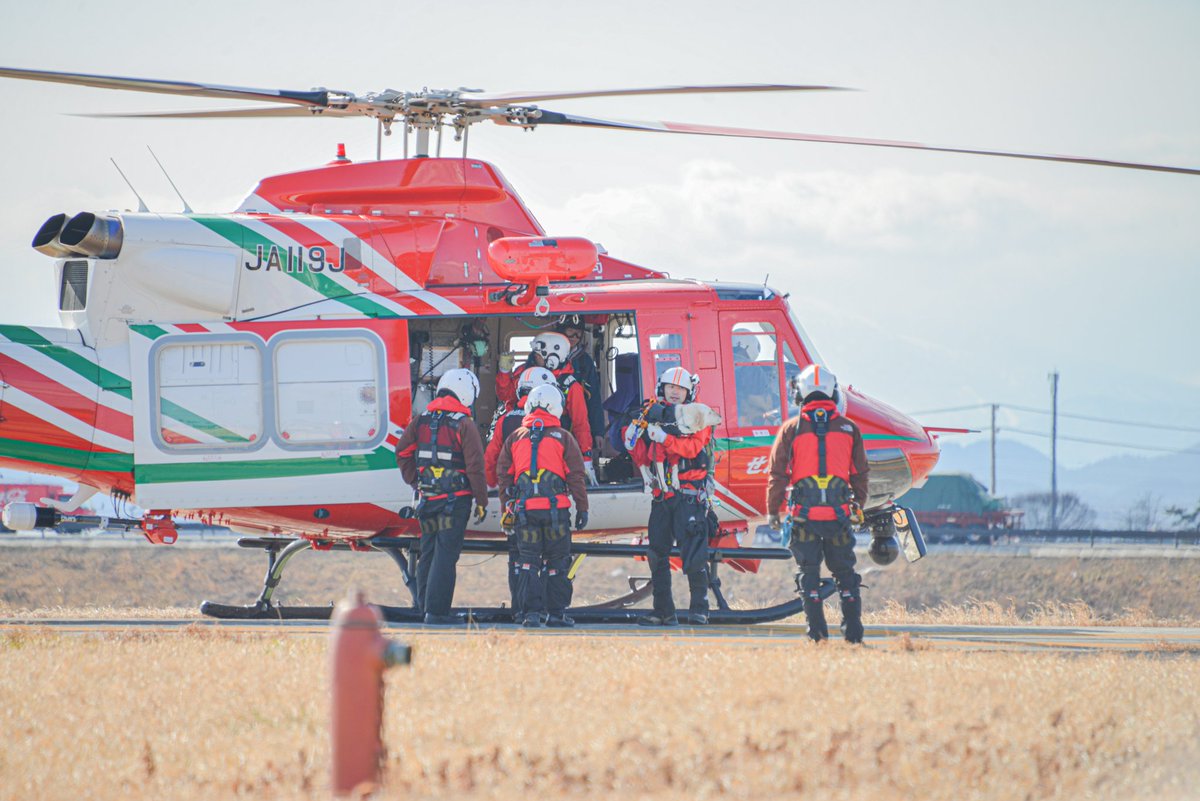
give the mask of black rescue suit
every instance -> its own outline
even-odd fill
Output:
[[[456,569],[473,503],[486,508],[487,492],[484,474],[482,440],[467,408],[451,395],[433,399],[422,414],[406,428],[397,446],[397,462],[406,481],[418,490],[417,516],[421,527],[420,553],[417,570],[417,606],[423,613],[442,616],[449,614],[456,584]]]
[[[707,614],[709,607],[707,593],[709,582],[708,563],[709,559],[710,511],[709,482],[712,470],[711,427],[694,434],[680,437],[669,433],[663,443],[652,442],[643,432],[631,452],[634,465],[655,468],[655,462],[662,462],[665,476],[670,484],[677,474],[678,482],[665,489],[655,489],[648,525],[648,561],[652,579],[654,616],[665,619],[676,613],[671,588],[670,551],[675,542],[679,545],[683,570],[688,580],[690,613]]]
[[[571,553],[572,499],[578,512],[587,512],[588,503],[582,453],[576,439],[561,427],[559,419],[541,408],[523,417],[522,425],[505,439],[497,464],[500,497],[509,502],[518,553],[516,584],[517,614],[535,614],[562,615],[570,603],[573,592],[569,576]]]
[[[845,640],[854,643],[862,642],[860,575],[855,572],[854,538],[849,517],[851,500],[863,505],[866,501],[868,467],[861,433],[854,423],[838,413],[834,401],[818,400],[804,404],[800,415],[787,421],[779,432],[770,455],[767,499],[769,512],[777,514],[786,506],[791,528],[790,548],[800,568],[799,589],[803,595],[809,637],[818,641],[829,637],[819,590],[821,562],[823,558],[838,585]]]

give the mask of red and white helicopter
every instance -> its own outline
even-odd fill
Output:
[[[366,116],[376,120],[381,135],[402,124],[406,158],[353,163],[342,155],[323,167],[265,178],[233,213],[55,213],[37,233],[32,246],[55,260],[61,329],[0,325],[0,466],[56,475],[80,485],[72,500],[6,506],[4,524],[21,530],[80,519],[79,505],[98,492],[134,500],[147,513],[115,524],[140,528],[153,543],[175,542],[174,516],[205,519],[247,535],[242,545],[267,550],[270,562],[260,597],[248,607],[204,603],[203,612],[222,617],[323,617],[330,609],[278,607],[272,597],[288,559],[305,548],[385,551],[411,582],[418,528],[399,514],[415,501],[396,469],[394,447],[401,429],[431,399],[437,379],[450,367],[469,366],[482,378],[475,421],[486,424],[498,404],[493,387],[500,353],[527,351],[533,335],[572,314],[585,320],[614,431],[634,414],[664,368],[679,364],[700,377],[702,398],[719,413],[715,491],[721,535],[714,543],[713,561],[755,571],[759,560],[791,558],[784,548],[742,547],[742,536],[765,515],[766,456],[779,425],[796,411],[787,402],[787,381],[806,365],[823,361],[785,298],[766,286],[675,279],[611,256],[586,239],[549,237],[494,165],[465,155],[469,126],[485,121],[528,129],[548,125],[856,144],[1198,174],[1200,170],[1075,157],[926,146],[914,143],[659,122],[620,122],[553,112],[537,104],[565,98],[710,92],[818,91],[836,87],[784,85],[699,86],[489,95],[466,90],[405,92],[290,91],[0,68],[1,77],[210,98],[269,101],[271,107],[136,115],[154,117]],[[845,409],[863,430],[871,467],[867,527],[880,541],[898,535],[909,560],[925,554],[917,524],[894,500],[926,478],[939,458],[934,431],[850,387],[844,391]],[[593,528],[575,534],[575,553],[627,557],[645,553],[641,546],[611,542],[644,529],[649,501],[639,479],[621,472],[620,437],[597,435],[602,482],[590,490]],[[775,620],[800,610],[801,599],[760,610],[730,610],[719,592],[714,622]],[[582,620],[631,620],[629,605],[649,593],[645,584],[608,604],[571,613]],[[468,551],[501,552],[498,503],[482,524],[469,530]],[[430,157],[431,138],[449,127],[464,146],[462,157]],[[391,620],[416,619],[411,609],[384,609]],[[501,619],[502,610],[473,609],[475,620]]]

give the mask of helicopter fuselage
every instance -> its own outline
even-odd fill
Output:
[[[545,233],[495,167],[476,159],[412,159],[331,166],[264,179],[234,214],[111,213],[96,216],[103,243],[62,236],[63,257],[56,260],[62,329],[0,325],[0,465],[45,473],[132,498],[140,507],[213,520],[246,532],[286,533],[334,539],[412,532],[414,525],[396,514],[415,500],[395,466],[394,447],[402,430],[431,397],[430,386],[449,366],[475,369],[485,390],[476,408],[476,423],[486,424],[498,403],[493,388],[500,352],[523,353],[531,334],[567,315],[580,315],[588,326],[610,409],[604,421],[620,421],[620,403],[649,396],[660,371],[677,364],[700,376],[699,398],[723,416],[717,432],[716,499],[724,528],[741,528],[765,514],[766,459],[778,426],[797,410],[787,402],[787,380],[809,363],[823,363],[783,296],[766,287],[678,279],[601,254],[585,279],[550,281],[543,296],[501,277],[487,260],[488,244],[504,237],[545,237]],[[937,462],[937,442],[917,422],[848,387],[845,412],[863,431],[871,466],[870,507],[883,506],[923,479]],[[592,536],[644,529],[649,503],[637,478],[620,472],[621,452],[606,427],[595,435],[606,478],[592,493]],[[499,534],[498,503],[475,535]]]

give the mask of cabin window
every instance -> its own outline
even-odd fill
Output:
[[[385,374],[383,346],[375,335],[365,331],[287,332],[273,338],[271,344],[275,391],[275,435],[280,446],[287,449],[372,447],[382,440],[386,432],[384,412],[388,395],[382,378]]]
[[[777,339],[774,326],[764,322],[740,322],[732,327],[732,347],[738,426],[755,428],[777,426],[781,423],[780,378],[778,363]]]
[[[653,360],[653,374],[656,380],[667,369],[683,366],[683,336],[678,333],[650,333],[649,338]]]
[[[151,360],[152,384],[158,393],[152,430],[161,448],[168,451],[250,450],[263,445],[263,361],[261,340],[251,336],[200,335],[160,341]]]
[[[784,371],[783,379],[784,383],[783,391],[785,395],[788,411],[784,416],[785,420],[798,415],[801,408],[794,401],[793,380],[802,372],[802,368],[793,353],[791,346],[785,340],[782,344],[783,367]]]

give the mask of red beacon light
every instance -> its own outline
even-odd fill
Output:
[[[344,143],[339,143],[338,142],[335,159],[328,163],[329,166],[347,164],[352,163],[346,154],[346,148]]]
[[[585,278],[594,272],[599,257],[595,243],[580,237],[551,238],[541,237],[505,237],[494,240],[488,247],[488,262],[498,276],[514,285],[525,286],[524,291],[514,293],[511,289],[498,293],[492,293],[491,300],[505,300],[515,306],[538,297],[537,312],[544,315],[548,310],[549,283],[553,281],[576,280]]]

